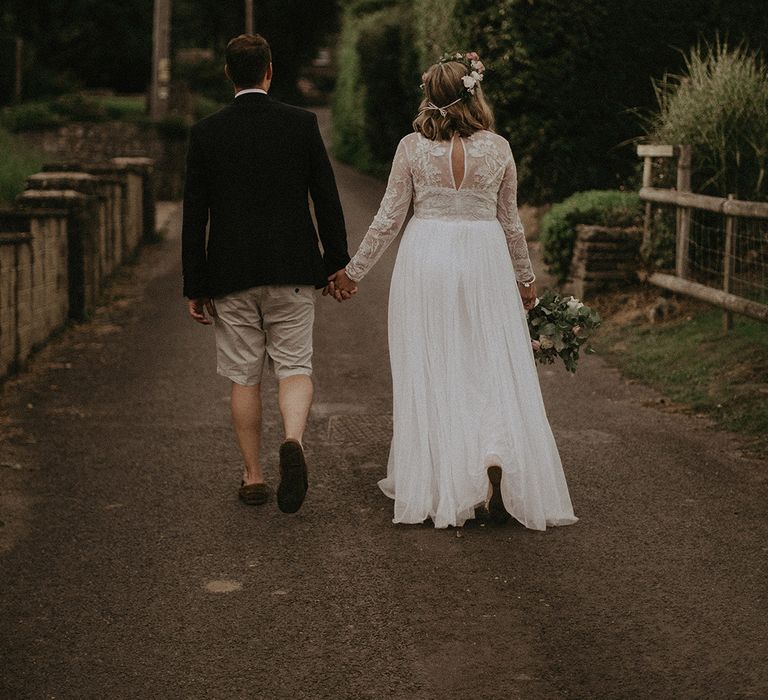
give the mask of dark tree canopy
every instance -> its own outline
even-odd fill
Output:
[[[118,2],[106,2],[102,0],[69,0],[65,2],[52,2],[44,0],[4,0],[5,9],[0,16],[1,28],[4,34],[20,36],[25,39],[27,47],[27,86],[34,92],[54,92],[71,84],[81,84],[88,87],[105,87],[126,91],[144,90],[150,73],[152,38],[152,0],[122,0]]]
[[[768,13],[751,0],[678,0],[581,0],[575,3],[558,0],[501,0],[493,4],[480,0],[459,0],[457,12],[468,45],[478,50],[493,70],[488,75],[488,90],[495,99],[499,129],[508,136],[519,159],[522,199],[529,201],[554,201],[580,190],[619,186],[633,175],[636,162],[630,147],[621,145],[643,133],[642,115],[656,108],[651,79],[682,68],[683,53],[700,41],[714,41],[718,35],[735,43],[745,41],[754,48],[764,48],[768,39]]]
[[[109,88],[119,91],[143,91],[148,85],[151,67],[153,0],[69,0],[65,3],[47,0],[3,0],[0,12],[0,37],[24,37],[27,48],[27,87],[34,93],[56,92],[73,84],[91,88]],[[328,31],[334,27],[337,13],[336,0],[255,0],[255,29],[269,40],[272,46],[276,71],[274,90],[286,97],[294,95],[296,78],[302,65],[313,56]],[[227,40],[244,31],[244,2],[223,2],[216,0],[172,0],[172,20],[171,41],[174,49],[195,47],[212,48],[220,57]]]

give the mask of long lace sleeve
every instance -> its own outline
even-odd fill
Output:
[[[498,194],[497,205],[497,217],[505,233],[506,238],[517,281],[523,283],[529,283],[535,280],[535,276],[531,264],[523,225],[520,219],[517,204],[517,172],[514,158],[510,152],[509,158]]]
[[[405,144],[402,140],[397,148],[389,178],[387,188],[379,209],[356,253],[346,267],[347,274],[352,281],[359,281],[366,275],[399,233],[408,212],[413,192],[413,186],[411,170]]]

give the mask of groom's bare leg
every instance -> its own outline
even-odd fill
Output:
[[[279,381],[279,405],[284,424],[285,438],[295,440],[301,444],[313,396],[313,384],[310,376],[305,374],[297,374],[285,378]]]
[[[243,480],[245,484],[264,483],[260,457],[262,413],[260,385],[252,386],[245,386],[232,382],[231,407],[233,424],[244,461],[244,471]]]

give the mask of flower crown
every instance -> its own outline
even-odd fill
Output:
[[[465,102],[471,99],[474,94],[477,87],[482,80],[485,69],[484,65],[476,52],[469,52],[465,53],[457,52],[454,53],[446,52],[438,62],[440,64],[455,62],[461,63],[467,70],[467,74],[462,78],[463,86],[459,98],[447,105],[440,107],[430,102],[421,111],[435,110],[440,112],[441,116],[446,117],[448,108],[460,102]],[[424,83],[427,73],[422,74],[422,83],[421,88],[424,89]]]
[[[463,54],[459,52],[453,53],[445,53],[439,61],[440,64],[455,62],[461,63],[467,70],[467,74],[462,78],[464,87],[461,94],[464,100],[470,99],[474,94],[476,88],[483,79],[485,67],[476,52],[468,52]]]

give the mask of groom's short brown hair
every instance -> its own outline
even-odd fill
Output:
[[[257,34],[243,34],[231,39],[226,48],[226,62],[231,80],[237,87],[247,87],[260,84],[264,79],[271,60],[271,52],[269,44],[264,37]]]

